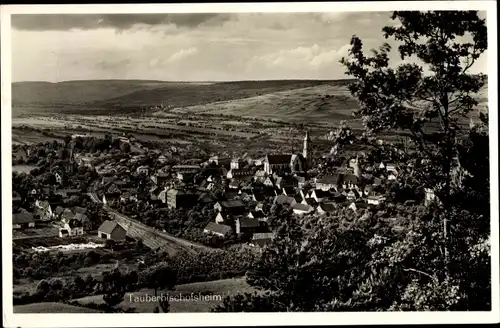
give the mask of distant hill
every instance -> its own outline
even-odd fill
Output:
[[[93,80],[89,81],[71,81],[55,83],[45,82],[18,82],[12,84],[13,115],[17,114],[15,109],[24,113],[35,112],[66,112],[77,113],[82,110],[104,110],[108,113],[112,110],[129,110],[133,111],[140,107],[146,107],[158,105],[163,102],[170,108],[196,105],[220,101],[224,101],[245,98],[274,92],[314,86],[330,83],[346,83],[346,81],[281,80],[275,81],[204,82],[175,82],[128,80]]]

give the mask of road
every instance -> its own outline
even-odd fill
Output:
[[[144,244],[149,247],[154,248],[159,247],[165,250],[169,253],[176,253],[180,251],[187,251],[193,253],[203,250],[213,250],[212,248],[180,238],[173,236],[169,234],[147,226],[142,223],[123,214],[113,209],[104,203],[102,208],[109,214],[120,220],[125,222],[128,225],[132,225],[138,229],[142,230],[151,237],[149,240],[143,240]],[[90,198],[97,203],[102,203],[95,191],[95,182],[91,184],[91,190],[89,193]]]

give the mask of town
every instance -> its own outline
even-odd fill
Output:
[[[217,42],[165,53],[166,46],[157,49],[166,59],[127,60],[114,64],[103,61],[81,79],[54,77],[54,82],[22,80],[12,83],[12,168],[12,245],[13,308],[15,313],[345,312],[388,311],[487,311],[492,310],[490,164],[488,77],[481,54],[487,50],[485,12],[468,11],[341,13],[337,16],[293,13],[275,14],[297,30],[314,23],[306,39],[316,37],[316,30],[332,28],[331,20],[342,19],[360,25],[359,31],[376,29],[365,25],[369,21],[376,21],[382,33],[355,35],[341,31],[343,44],[323,46],[322,36],[310,47],[295,39],[292,47],[274,34],[287,30],[267,15],[219,15],[185,31],[199,36],[215,26],[225,35],[219,18],[234,26],[267,21],[271,40],[254,45],[281,44],[282,49],[269,47],[266,54],[238,58],[250,49],[226,50],[228,63],[213,51],[225,45]],[[155,28],[135,29],[137,24],[153,27],[156,21],[127,14],[122,19],[132,21],[127,33],[114,33],[128,43],[128,33],[143,33],[158,39]],[[107,23],[110,31],[123,31],[113,18],[84,15],[90,22],[80,27],[95,37]],[[382,44],[370,53],[362,47],[365,40]],[[83,38],[76,25],[63,33]],[[27,22],[13,20],[22,35]],[[404,62],[405,58],[415,55],[422,63]],[[173,24],[169,15],[158,14],[157,18]],[[382,41],[393,37],[399,48]],[[290,60],[281,72],[282,58]],[[180,14],[191,23],[194,16]],[[469,33],[472,44],[461,37]],[[194,65],[210,58],[210,64]],[[238,66],[243,71],[231,76]],[[394,60],[397,51],[403,61]],[[161,64],[165,70],[150,67]],[[331,72],[335,80],[325,79]]]
[[[143,229],[153,228],[156,235],[169,234],[188,240],[183,244],[194,248],[198,243],[213,247],[221,247],[230,243],[246,244],[258,248],[270,242],[273,237],[273,227],[268,221],[276,206],[283,206],[290,209],[295,215],[317,214],[326,216],[344,207],[358,213],[369,209],[374,211],[390,197],[391,185],[398,185],[398,171],[408,169],[388,161],[370,162],[356,154],[341,166],[332,168],[332,174],[317,174],[318,169],[313,167],[310,153],[311,139],[306,131],[302,152],[294,154],[269,154],[262,158],[232,158],[214,155],[195,165],[192,161],[171,165],[173,155],[145,148],[132,138],[121,136],[116,139],[118,147],[108,154],[77,151],[77,147],[92,136],[73,135],[66,149],[58,150],[65,155],[58,166],[54,165],[43,173],[44,179],[53,182],[40,188],[36,187],[16,190],[19,185],[15,185],[13,199],[16,211],[13,215],[13,228],[18,236],[37,234],[36,230],[51,231],[62,239],[86,235],[96,235],[99,239],[124,240],[131,224],[136,224]],[[108,214],[107,220],[96,222],[81,204],[66,208],[63,200],[73,197],[89,196],[94,203],[103,205]],[[432,190],[425,190],[425,195],[417,195],[404,201],[406,205],[421,202],[427,206],[436,200]],[[13,154],[15,163],[22,163],[28,160],[30,153],[36,151],[36,147],[19,147]],[[89,189],[75,188],[75,175],[82,170],[91,181],[84,181]],[[172,225],[167,220],[168,215],[187,216],[182,230]],[[165,217],[152,218],[143,214],[156,209],[161,210]],[[141,239],[141,233],[129,231],[128,237]],[[159,245],[146,237],[145,244],[154,248]],[[199,225],[206,221],[205,226]]]

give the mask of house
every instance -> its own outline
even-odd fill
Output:
[[[274,187],[274,182],[272,177],[270,176],[269,176],[263,181],[265,182],[263,182],[265,186],[270,187]]]
[[[21,213],[16,213],[12,215],[12,225],[13,229],[18,229],[33,228],[35,227],[35,222],[34,218],[32,214],[27,212],[19,212]]]
[[[353,211],[357,211],[359,209],[367,209],[369,207],[367,203],[362,201],[357,201],[359,202],[352,202],[349,206],[349,208],[353,210]]]
[[[285,204],[290,206],[296,203],[296,202],[295,198],[284,195],[280,195],[275,198],[274,203],[278,204],[285,205]]]
[[[385,168],[387,172],[396,171],[396,167],[394,163],[387,163],[385,167]]]
[[[98,237],[100,238],[113,240],[117,241],[121,241],[126,239],[126,235],[127,233],[125,229],[119,224],[117,222],[113,221],[105,220],[98,229]]]
[[[165,187],[162,189],[159,188],[153,192],[154,196],[155,194],[157,195],[157,199],[161,201],[162,203],[166,204],[167,202],[167,195],[168,189]]]
[[[242,178],[246,177],[246,181],[247,180],[251,181],[253,174],[252,170],[246,169],[232,169],[227,173],[226,178],[229,179],[238,178]]]
[[[320,204],[313,198],[303,198],[301,202],[299,203],[310,206],[314,208],[315,208]]]
[[[335,189],[342,184],[343,179],[343,175],[338,173],[336,173],[336,174],[323,176],[322,178],[316,179],[316,189],[320,189],[324,191],[328,191],[332,189]]]
[[[61,185],[63,184],[63,177],[62,172],[55,172],[54,177],[55,175],[56,183],[57,183]]]
[[[435,194],[434,190],[429,188],[425,188],[425,193],[424,204],[425,206],[429,206],[434,203],[438,202],[438,198]]]
[[[111,183],[112,183],[117,180],[117,177],[113,176],[104,176],[101,181],[101,185],[107,185]]]
[[[213,197],[208,193],[203,193],[199,195],[197,202],[205,205],[208,204],[213,203],[215,201],[214,197]]]
[[[264,201],[266,197],[262,190],[256,191],[258,190],[252,190],[252,200],[256,202],[262,202]]]
[[[232,231],[232,229],[230,226],[222,224],[218,224],[210,221],[204,229],[204,233],[211,234],[224,238],[228,236]]]
[[[82,225],[84,230],[89,230],[91,227],[91,222],[87,215],[85,214],[80,213],[76,213],[74,217],[75,220],[79,221]]]
[[[305,205],[300,203],[296,203],[291,206],[294,214],[300,215],[310,213],[315,210],[314,209],[313,207],[309,205]]]
[[[256,231],[260,226],[259,220],[254,218],[242,217],[240,217],[235,220],[235,232],[238,234],[247,234],[256,232]]]
[[[242,214],[246,211],[246,207],[244,203],[240,200],[231,200],[229,201],[222,201],[218,202],[214,205],[214,209],[217,211],[229,214],[236,215]]]
[[[62,237],[67,237],[80,236],[84,234],[83,223],[76,219],[71,219],[70,221],[66,222],[62,222],[62,225],[59,229],[59,237],[64,238]]]
[[[227,167],[231,167],[230,166],[231,159],[228,157],[213,156],[209,158],[208,163],[213,163],[219,166]]]
[[[346,196],[347,200],[353,201],[359,198],[360,196],[359,192],[358,192],[354,189],[353,189],[349,191]]]
[[[287,176],[283,177],[277,177],[275,182],[275,186],[279,189],[288,188],[293,188],[297,186],[298,185],[298,181],[292,177],[290,176]]]
[[[238,179],[234,179],[230,182],[228,187],[231,189],[239,189],[241,184],[242,184],[241,181],[237,180]]]
[[[167,191],[167,204],[169,208],[190,208],[196,205],[198,197],[194,192],[190,191],[186,191],[179,189],[171,189]]]
[[[67,208],[65,208],[61,214],[60,217],[61,221],[65,222],[69,222],[70,220],[74,219],[75,215],[75,213],[69,209]]]
[[[275,234],[273,233],[254,233],[251,240],[250,245],[257,247],[263,247],[272,243],[273,239],[275,238]]]
[[[25,163],[26,162],[28,161],[28,154],[26,150],[22,147],[18,147],[15,151],[12,152],[12,158],[15,160],[21,161]]]
[[[373,205],[378,205],[385,201],[385,196],[381,195],[374,195],[372,196],[368,196],[367,199],[367,203]]]
[[[290,165],[292,157],[292,155],[268,155],[265,157],[264,164],[264,169],[267,174],[272,174],[273,172],[286,171],[290,169]]]
[[[346,189],[350,189],[357,188],[359,184],[359,179],[356,175],[352,174],[348,174],[344,176],[343,181],[343,188]]]
[[[234,200],[239,197],[239,191],[235,189],[229,189],[224,192],[224,198],[229,201],[230,200]]]
[[[294,197],[297,193],[294,187],[286,187],[282,189],[282,192],[284,195]]]
[[[395,173],[393,172],[395,171],[390,171],[390,172],[387,178],[388,181],[393,182],[397,180],[397,177]]]
[[[148,175],[149,171],[149,167],[144,165],[140,166],[136,169],[136,171],[138,174]]]
[[[321,214],[331,213],[335,211],[335,205],[332,203],[321,203],[323,204],[319,204],[319,206],[317,207],[317,211],[320,215]]]
[[[19,193],[15,191],[13,191],[12,196],[12,204],[15,205],[21,205],[22,203],[22,199]]]
[[[385,169],[385,166],[383,162],[381,162],[378,167],[380,169]]]
[[[55,194],[58,195],[62,196],[63,198],[67,198],[72,196],[75,195],[81,195],[81,190],[77,189],[63,189],[56,191]]]
[[[374,190],[373,192],[374,186],[372,185],[368,185],[368,184],[364,186],[363,191],[363,195],[365,196],[369,196],[373,195]]]
[[[297,180],[297,185],[299,189],[302,189],[304,185],[306,180],[305,179],[304,177],[299,176],[295,176],[296,182]]]
[[[162,164],[166,163],[168,159],[167,158],[165,155],[160,155],[157,159],[158,162]]]
[[[72,208],[72,211],[77,214],[79,213],[80,214],[87,214],[87,209],[79,206],[76,206]]]
[[[263,170],[257,170],[254,176],[255,181],[264,182],[266,179],[267,175],[265,171]]]
[[[160,171],[155,174],[151,176],[151,179],[155,185],[162,187],[167,183],[170,178],[170,176],[169,174],[165,172]]]
[[[314,189],[309,193],[309,197],[307,198],[312,198],[318,203],[324,202],[323,201],[331,198],[331,194],[327,191],[325,191],[321,189]]]
[[[50,205],[47,201],[43,201],[37,200],[35,203],[35,208],[36,216],[38,216],[40,220],[44,221],[48,221],[52,219],[53,219],[54,216]]]
[[[268,218],[262,210],[253,210],[255,211],[250,211],[247,217],[249,218],[256,219],[260,222],[267,222]]]
[[[55,210],[54,211],[54,217],[57,219],[61,219],[61,215],[62,215],[65,209],[61,206],[57,206]]]
[[[217,216],[216,214],[215,222],[219,224],[230,223],[231,223],[234,221],[232,216],[230,214],[223,212],[218,212]]]
[[[247,162],[240,158],[236,158],[231,160],[230,167],[231,170],[236,169],[241,169],[246,163]]]
[[[381,186],[383,182],[381,178],[374,178],[373,184],[372,185],[376,187],[379,186]]]

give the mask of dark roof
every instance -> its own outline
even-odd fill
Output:
[[[284,195],[278,195],[276,199],[276,203],[281,204],[292,204],[296,202],[294,198]]]
[[[304,211],[308,211],[312,210],[312,207],[310,205],[300,204],[302,203],[297,203],[293,205],[292,208],[295,209]]]
[[[335,209],[335,207],[333,203],[322,203],[324,204],[320,204],[321,209],[326,212],[333,212]]]
[[[73,219],[75,215],[74,212],[67,208],[65,208],[62,213],[61,216],[61,217],[66,219],[68,220]]]
[[[317,183],[330,184],[338,184],[341,182],[342,182],[343,175],[338,173],[336,173],[332,175],[327,175],[317,180]]]
[[[238,196],[238,191],[236,190],[226,190],[224,193],[224,197],[229,201],[233,200],[234,198]]]
[[[103,222],[99,228],[98,231],[103,232],[109,234],[111,234],[115,229],[120,228],[124,230],[125,230],[122,226],[117,223],[118,222],[112,221],[107,220]]]
[[[209,222],[205,228],[205,230],[218,233],[225,235],[231,232],[232,230],[232,228],[230,226],[222,224],[218,224],[214,222]]]
[[[253,174],[252,170],[246,169],[232,169],[231,172],[232,175],[235,176],[252,176]]]
[[[32,214],[24,212],[19,213],[13,214],[12,219],[13,224],[22,224],[35,222]]]
[[[261,211],[251,211],[251,213],[253,217],[254,218],[259,219],[257,218],[262,218],[266,217],[264,213]]]
[[[353,204],[355,204],[357,208],[367,208],[370,206],[367,203],[363,202],[356,202]]]
[[[74,219],[79,221],[80,222],[84,222],[89,220],[89,219],[85,214],[77,213],[76,213],[74,217]]]
[[[254,233],[252,239],[252,244],[262,247],[271,243],[275,236],[273,233]]]
[[[230,182],[229,186],[235,187],[239,187],[241,183],[241,181],[234,179]]]
[[[349,183],[358,183],[358,179],[359,180],[357,176],[353,174],[346,174],[348,175],[344,176],[343,181]]]
[[[82,207],[76,206],[72,208],[73,212],[76,213],[86,214],[87,211],[88,210]]]
[[[295,178],[298,182],[303,183],[305,182],[305,178],[300,176],[295,176]]]
[[[55,215],[61,215],[64,211],[66,209],[61,206],[57,206],[54,212]]]
[[[68,226],[71,228],[81,227],[83,226],[82,222],[76,219],[71,219],[70,221],[69,219]]]
[[[294,187],[286,187],[284,188],[283,188],[287,195],[295,195],[296,193],[296,191]]]
[[[274,233],[270,232],[266,233],[254,233],[252,237],[252,240],[269,239],[274,239],[275,235]]]
[[[306,203],[311,206],[316,206],[318,204],[316,200],[313,198],[305,198]]]
[[[317,197],[320,198],[326,198],[331,197],[331,194],[329,192],[319,189],[315,189],[314,191]]]
[[[272,165],[273,164],[289,164],[291,160],[291,156],[293,155],[267,155],[266,158],[267,162]]]
[[[239,218],[240,227],[245,228],[251,228],[258,227],[259,225],[259,221],[255,218]]]
[[[253,191],[253,196],[254,196],[256,201],[264,201],[266,197],[265,196],[262,192],[263,191],[259,191],[257,192]]]
[[[230,200],[226,201],[221,201],[220,204],[222,208],[236,208],[245,207],[245,204],[240,200]]]
[[[381,185],[382,183],[382,179],[378,178],[375,178],[373,182],[374,185]]]

